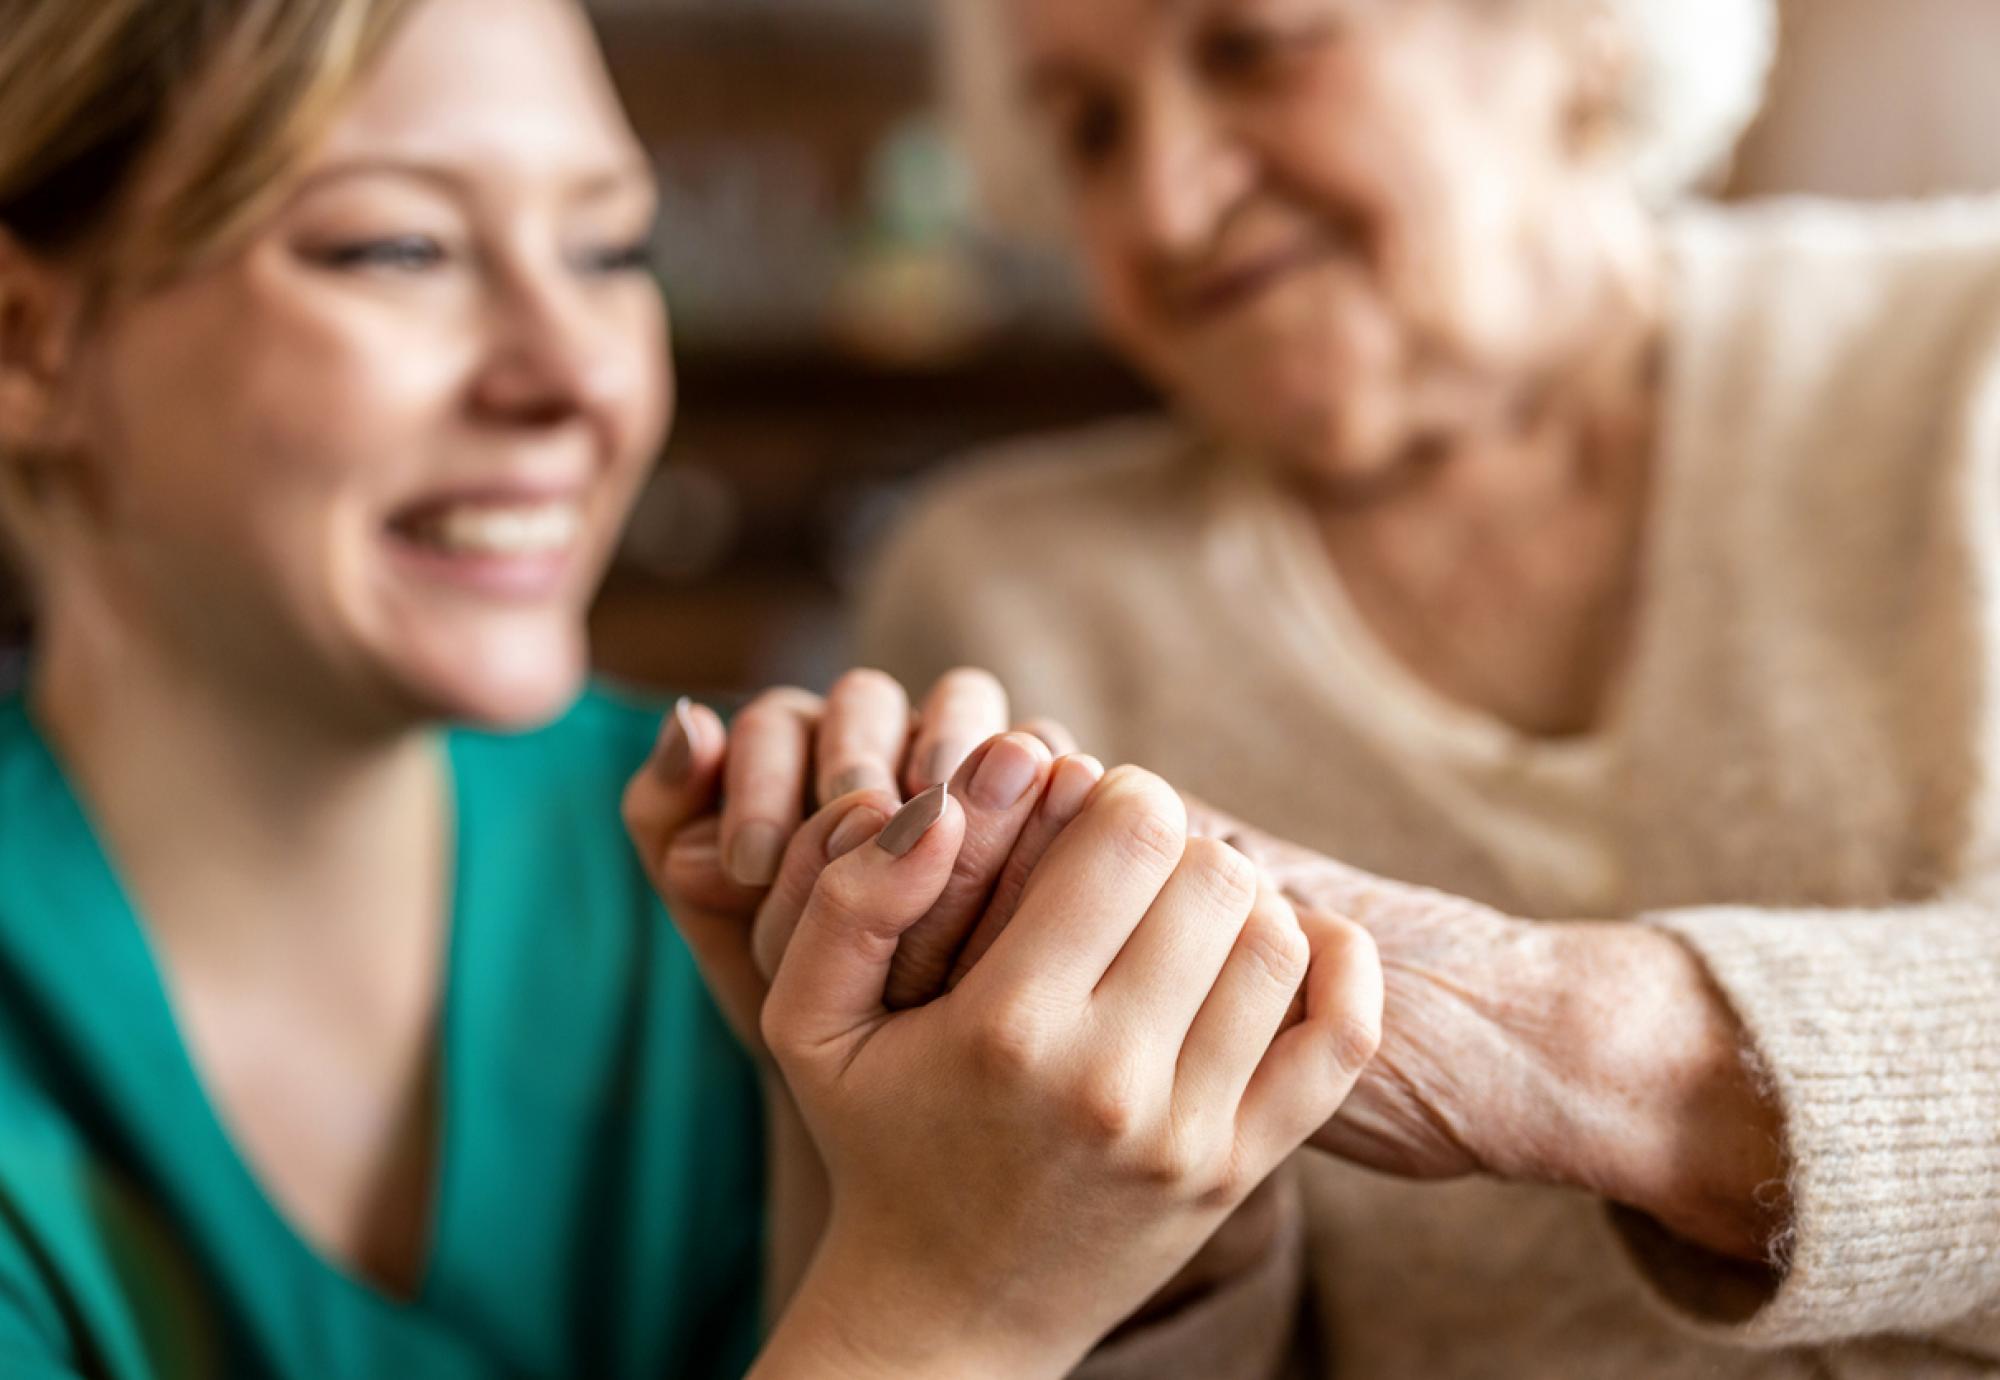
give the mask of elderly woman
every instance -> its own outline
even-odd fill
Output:
[[[783,876],[755,917],[784,960],[747,1002],[691,911],[666,918],[620,828],[619,795],[654,743],[661,717],[585,684],[584,611],[671,411],[662,300],[644,265],[655,191],[579,7],[569,0],[5,0],[0,9],[0,514],[28,560],[40,624],[25,695],[0,698],[0,1368],[4,1376],[400,1378],[1059,1377],[1188,1260],[1240,1200],[1340,1105],[1380,1015],[1381,981],[1365,934],[1300,920],[1238,852],[1188,837],[1180,799],[1156,778],[1056,760],[1029,739],[1000,740],[981,761],[1012,783],[1006,809],[883,789],[913,749],[906,717],[848,761],[865,772],[769,862]],[[1037,879],[1003,908],[1006,935],[953,994],[915,1010],[887,1011],[888,940],[932,911],[971,848]],[[631,802],[634,827],[676,830],[717,794],[723,725],[683,707]],[[757,1302],[768,1218],[775,1326],[760,1340]],[[1094,1365],[1149,1337],[1157,1305]],[[1179,1289],[1175,1322],[1199,1322],[1205,1296]],[[931,702],[934,726],[955,719],[950,685]],[[1307,1018],[1279,1033],[1303,980]]]
[[[1049,172],[1104,331],[1169,396],[1177,416],[1030,444],[945,482],[888,551],[864,619],[868,657],[909,679],[961,662],[993,667],[1028,712],[1063,716],[1094,750],[1142,762],[1221,806],[1367,873],[1245,838],[1307,897],[1362,918],[1381,945],[1391,993],[1383,1053],[1304,1171],[1318,1312],[1337,1373],[1364,1376],[1877,1376],[2000,1371],[2000,527],[2000,209],[1967,204],[1860,212],[1816,205],[1662,215],[1661,204],[1716,162],[1754,107],[1772,36],[1757,0],[1188,0],[961,0],[957,76],[991,173],[1017,211]]]

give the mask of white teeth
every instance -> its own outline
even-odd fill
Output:
[[[449,553],[475,556],[528,557],[558,554],[574,547],[582,531],[582,514],[573,503],[561,502],[524,506],[463,505],[443,510],[423,533],[432,544]]]

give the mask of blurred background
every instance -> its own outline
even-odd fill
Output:
[[[925,471],[994,439],[1150,407],[1148,392],[1090,343],[1063,264],[982,232],[938,109],[924,0],[594,0],[615,76],[660,167],[665,200],[656,258],[675,310],[680,420],[595,615],[600,665],[625,680],[724,697],[778,681],[822,686],[846,661],[842,605],[869,552]],[[1786,0],[1783,50],[1770,104],[1717,195],[1736,199],[1789,192],[1880,198],[2000,189],[2000,86],[1991,73],[2000,44],[2000,0]],[[19,599],[0,587],[0,647],[19,626]]]

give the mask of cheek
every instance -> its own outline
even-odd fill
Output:
[[[675,418],[677,391],[666,305],[656,294],[648,293],[645,301],[621,327],[614,359],[622,372],[619,380],[620,456],[629,456],[632,464],[648,465],[664,446]]]
[[[433,331],[420,340],[361,309],[279,299],[252,289],[219,294],[217,302],[164,302],[125,333],[111,379],[121,434],[115,447],[131,486],[149,500],[198,505],[217,516],[282,510],[381,489],[394,481],[454,395],[463,362],[448,340]]]

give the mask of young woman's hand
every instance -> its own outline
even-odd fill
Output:
[[[1027,877],[1007,925],[950,993],[916,1010],[893,1011],[885,999],[902,937],[943,900],[965,837],[966,814],[949,794],[926,794],[822,870],[787,942],[762,1019],[769,1047],[793,1088],[833,1178],[833,1217],[813,1268],[762,1364],[765,1375],[1058,1375],[1181,1266],[1251,1189],[1337,1109],[1378,1040],[1382,984],[1370,941],[1356,926],[1321,920],[1310,939],[1291,909],[1243,855],[1215,840],[1189,839],[1180,799],[1156,777],[1122,768],[1094,787]],[[1302,982],[1307,994],[1304,1020],[1279,1033]]]
[[[876,671],[855,671],[843,677],[824,698],[796,689],[771,690],[752,701],[727,728],[714,712],[683,701],[664,725],[658,747],[625,792],[624,817],[637,851],[736,1034],[754,1051],[762,1048],[757,1026],[774,952],[761,972],[750,950],[756,916],[780,876],[809,809],[844,798],[887,815],[912,795],[958,773],[960,798],[970,809],[965,868],[976,869],[994,848],[1004,857],[1005,824],[990,817],[1019,813],[1038,796],[1052,757],[1073,747],[1065,729],[1045,721],[1026,725],[984,778],[974,779],[989,750],[979,745],[1008,728],[1008,697],[991,675],[965,669],[940,678],[915,714],[901,685]],[[915,928],[896,995],[902,1004],[949,955],[935,952],[947,924],[942,919]],[[1011,804],[992,810],[980,803],[1019,791]],[[940,908],[948,915],[960,908],[949,888]],[[808,854],[828,840],[824,836],[805,845]]]

